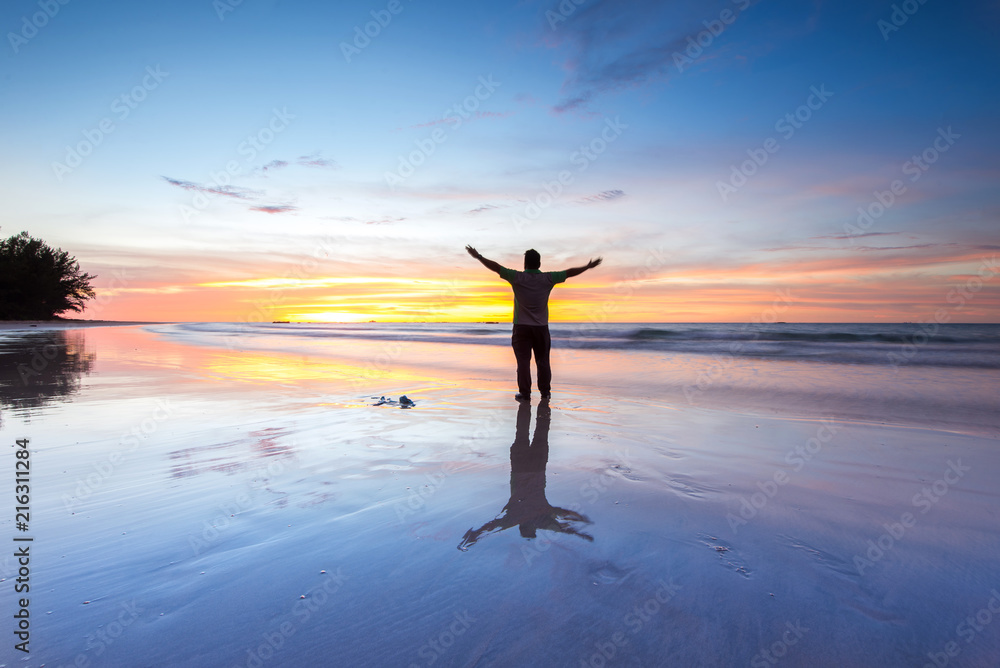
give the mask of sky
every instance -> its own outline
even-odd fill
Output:
[[[504,266],[521,270],[525,248],[541,252],[543,270],[562,270],[601,256],[605,263],[555,288],[549,309],[552,321],[637,322],[750,322],[776,318],[792,322],[1000,322],[1000,164],[1000,43],[995,37],[998,2],[769,0],[580,0],[474,3],[383,0],[330,3],[271,0],[205,0],[165,3],[10,0],[0,10],[0,198],[0,237],[27,232],[74,255],[98,292],[80,318],[163,321],[511,321],[511,288],[464,252],[467,244]]]

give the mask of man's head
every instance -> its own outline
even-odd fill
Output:
[[[541,260],[540,255],[535,249],[530,249],[524,252],[524,267],[526,271],[531,270],[536,270],[540,269],[540,264]]]

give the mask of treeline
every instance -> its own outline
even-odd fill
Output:
[[[27,231],[0,241],[0,320],[50,320],[67,311],[82,312],[87,300],[96,296],[90,282],[97,276],[81,272],[79,263],[64,250],[52,248],[40,239],[32,238]]]

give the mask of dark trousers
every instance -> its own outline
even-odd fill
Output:
[[[517,364],[517,381],[519,393],[526,396],[530,394],[532,385],[530,364],[533,352],[538,375],[537,385],[541,394],[549,394],[551,390],[551,370],[549,357],[551,346],[550,334],[548,326],[522,325],[514,324],[511,341]]]

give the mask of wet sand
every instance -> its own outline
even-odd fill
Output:
[[[624,371],[641,362],[580,350],[556,359],[556,387],[551,402],[525,406],[512,400],[508,352],[472,346],[416,345],[370,372],[380,346],[358,346],[340,356],[312,349],[294,353],[190,345],[135,326],[0,334],[4,363],[1,437],[12,449],[16,438],[31,439],[31,654],[26,662],[8,637],[0,651],[4,665],[183,666],[828,666],[996,665],[1000,650],[1000,600],[995,373],[982,379],[983,398],[959,401],[960,418],[944,398],[852,377],[850,369],[755,364],[755,374],[791,380],[754,398],[727,389],[721,380],[693,402],[683,400],[681,380],[655,383],[656,370],[630,382]],[[14,613],[15,560],[4,557],[0,593],[4,614]],[[373,405],[381,395],[397,399],[404,394],[417,403],[413,409]],[[15,535],[10,491],[4,494],[3,533]],[[46,361],[35,375],[26,371],[39,351]],[[674,370],[705,362],[678,359]]]

